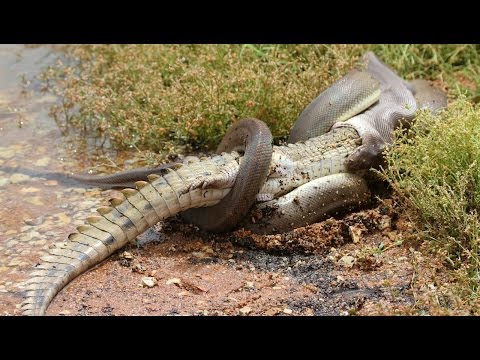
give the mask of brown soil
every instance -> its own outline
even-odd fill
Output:
[[[47,315],[309,315],[354,315],[408,313],[414,302],[410,285],[413,277],[412,259],[415,252],[407,246],[397,243],[399,222],[389,206],[383,206],[351,214],[340,220],[331,219],[280,235],[256,235],[243,230],[221,235],[205,234],[192,226],[173,220],[143,236],[138,243],[147,242],[142,247],[132,245],[114,255],[99,266],[74,281],[55,298],[48,310]],[[158,283],[152,288],[142,286],[142,277],[155,277]]]

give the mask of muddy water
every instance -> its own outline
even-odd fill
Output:
[[[48,115],[50,107],[58,100],[52,95],[41,91],[42,85],[36,77],[44,67],[55,62],[59,55],[49,46],[0,45],[0,315],[11,315],[19,313],[19,305],[22,300],[22,284],[32,267],[53,243],[64,241],[69,233],[100,205],[104,203],[109,192],[98,189],[89,189],[79,185],[65,182],[60,178],[44,175],[48,171],[85,173],[85,165],[103,158],[114,162],[118,160],[118,156],[125,158],[125,154],[85,153],[78,151],[78,144],[69,137],[63,136],[55,121]]]

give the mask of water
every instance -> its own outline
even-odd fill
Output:
[[[87,168],[104,163],[103,170],[108,170],[110,162],[119,164],[132,154],[99,151],[79,146],[78,137],[65,137],[56,123],[49,115],[49,109],[58,100],[55,96],[41,91],[42,83],[34,78],[46,66],[53,63],[58,56],[51,46],[0,45],[0,314],[7,315],[20,314],[19,305],[22,300],[22,281],[26,280],[29,272],[33,266],[53,243],[65,241],[68,235],[89,215],[99,206],[106,203],[111,191],[103,191],[66,183],[60,178],[41,176],[47,171],[84,173]],[[133,162],[131,166],[139,166]]]

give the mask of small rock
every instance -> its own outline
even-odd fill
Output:
[[[358,243],[360,241],[363,230],[362,228],[356,225],[352,226],[349,226],[349,233],[354,243]]]
[[[33,226],[37,226],[42,224],[44,220],[44,217],[41,216],[33,219],[25,219],[24,222],[27,225]]]
[[[192,252],[192,256],[198,259],[209,259],[211,258],[210,254],[209,254],[205,252],[199,251],[197,252]]]
[[[8,184],[9,183],[9,179],[7,178],[0,178],[0,187],[2,187]]]
[[[122,253],[122,257],[127,260],[133,260],[134,258],[134,256],[129,252],[125,251]]]
[[[288,308],[284,308],[286,309],[283,309],[283,313],[288,314],[292,314],[293,312],[294,311]]]
[[[64,225],[70,224],[71,220],[71,218],[64,213],[59,213],[55,215],[55,218],[59,220],[62,224],[66,224]]]
[[[10,148],[0,147],[0,158],[7,159],[13,158],[15,155],[15,149]]]
[[[39,192],[40,190],[39,188],[31,187],[22,187],[24,188],[20,189],[20,193],[24,194],[35,193],[35,192]]]
[[[252,313],[252,309],[248,306],[245,306],[239,310],[241,314],[246,315],[250,313],[251,311]]]
[[[30,176],[24,174],[18,173],[14,173],[16,174],[11,175],[9,181],[13,184],[24,182],[29,180],[30,178]]]
[[[67,310],[62,310],[62,311],[58,313],[58,314],[63,316],[71,314],[71,312]]]
[[[272,316],[276,315],[282,311],[282,309],[276,308],[270,308],[266,310],[263,314],[267,316]]]
[[[144,273],[146,270],[146,269],[142,264],[138,263],[136,263],[133,268],[132,271],[140,273]]]
[[[304,314],[307,316],[313,316],[314,314],[314,310],[311,308],[308,308],[304,309]]]
[[[48,180],[42,183],[46,186],[54,186],[58,185],[58,181],[54,180]]]
[[[389,216],[385,215],[384,216],[383,215],[379,221],[378,228],[379,230],[383,230],[391,227],[391,219]]]
[[[153,288],[158,283],[156,279],[153,277],[143,277],[142,280],[142,286],[144,287]]]
[[[253,289],[255,287],[253,282],[250,281],[246,281],[244,287],[247,288]]]
[[[174,284],[178,286],[182,285],[181,284],[181,279],[177,278],[171,278],[166,281],[166,285],[169,285]]]
[[[355,258],[349,255],[346,255],[339,259],[340,266],[341,265],[345,267],[349,268],[353,267],[355,260]]]
[[[40,167],[44,167],[48,165],[50,163],[51,159],[48,157],[44,157],[39,159],[33,164],[36,166]]]

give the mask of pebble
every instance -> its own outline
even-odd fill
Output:
[[[48,180],[42,183],[46,186],[54,186],[58,185],[58,181],[54,180]]]
[[[134,259],[134,256],[129,252],[125,251],[122,253],[122,257],[125,259],[130,260]]]
[[[378,229],[381,230],[383,230],[391,227],[391,219],[389,216],[385,215],[380,219],[378,226]]]
[[[338,262],[343,266],[349,268],[353,267],[355,260],[354,256],[346,255],[342,257],[341,257]]]
[[[29,180],[30,178],[30,176],[24,174],[18,173],[14,173],[16,174],[11,175],[9,181],[13,184],[24,182]]]
[[[349,226],[349,233],[352,239],[353,243],[357,243],[360,241],[363,230],[363,229],[356,225],[352,226]]]
[[[10,148],[0,147],[0,158],[7,159],[13,158],[15,155],[15,149]]]
[[[255,287],[253,282],[250,281],[246,281],[244,287],[247,288],[253,289]]]
[[[144,287],[153,288],[156,284],[157,286],[158,281],[153,277],[143,277],[142,280],[142,286]]]
[[[33,226],[37,226],[42,224],[44,220],[44,217],[41,216],[33,219],[25,219],[24,222],[27,225]]]
[[[36,166],[40,167],[44,167],[48,165],[50,163],[51,159],[48,157],[43,157],[39,159],[33,164]]]
[[[70,223],[71,222],[71,218],[64,213],[59,213],[55,215],[55,220],[57,220],[61,222],[62,224],[66,225]]]
[[[244,315],[246,315],[250,313],[251,311],[252,313],[252,309],[248,306],[246,306],[244,307],[239,310],[241,314],[242,313]]]
[[[31,187],[22,187],[24,188],[20,189],[20,193],[25,194],[39,192],[40,190],[39,188]]]
[[[177,278],[171,278],[166,281],[166,285],[172,285],[170,284],[180,285],[181,283],[181,279]]]
[[[284,308],[286,309],[283,309],[283,313],[288,314],[292,314],[293,312],[294,311],[288,308]]]

